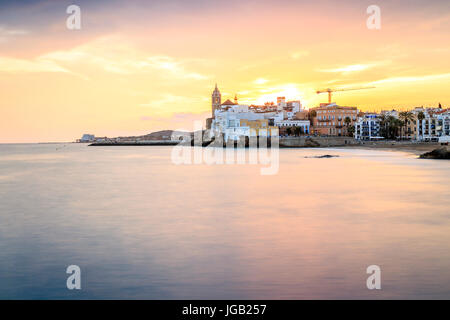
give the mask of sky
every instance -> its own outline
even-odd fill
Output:
[[[355,106],[364,111],[376,111],[395,108],[402,110],[419,106],[450,106],[450,0],[402,0],[392,1],[370,0],[311,1],[295,0],[230,0],[226,1],[202,0],[115,0],[79,1],[51,0],[43,1],[24,0],[20,1],[0,1],[0,143],[66,141],[73,141],[86,133],[109,137],[145,134],[162,129],[193,130],[194,120],[203,120],[211,115],[211,94],[217,82],[223,101],[237,94],[240,104],[275,102],[278,95],[291,100],[301,100],[304,107],[310,108],[327,101],[327,94],[316,94],[317,90],[331,88],[376,87],[372,89],[334,93],[332,101],[345,106]],[[77,4],[81,10],[81,30],[71,30],[66,27],[67,6]],[[369,5],[378,5],[381,11],[381,29],[368,29],[366,22],[370,15],[366,12]]]

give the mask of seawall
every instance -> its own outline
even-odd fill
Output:
[[[161,140],[156,140],[152,141],[140,141],[118,142],[96,142],[89,145],[90,146],[171,146],[179,144],[179,141]]]
[[[360,142],[356,140],[351,137],[308,137],[281,137],[279,143],[280,147],[284,148],[307,147],[332,147],[352,145],[360,145]]]

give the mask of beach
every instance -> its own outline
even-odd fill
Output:
[[[394,151],[410,152],[419,155],[441,147],[440,143],[434,142],[426,142],[396,141],[359,141],[349,137],[306,137],[281,137],[279,141],[280,148],[326,148],[335,147],[339,148],[376,149]],[[90,146],[173,146],[179,143],[178,141],[164,140],[157,140],[153,141],[141,141],[107,142],[98,142],[90,144]],[[202,142],[204,147],[208,146],[208,142]]]
[[[344,148],[370,149],[376,149],[390,151],[397,151],[408,152],[413,153],[419,155],[433,150],[441,147],[440,143],[420,143],[402,142],[390,141],[388,142],[366,142],[362,144],[358,145],[352,145],[344,146]]]

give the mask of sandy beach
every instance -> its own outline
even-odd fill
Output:
[[[353,145],[343,146],[343,148],[376,149],[381,149],[391,151],[397,151],[408,152],[420,155],[426,152],[429,152],[442,146],[436,142],[428,143],[420,143],[402,142],[392,141],[384,142],[363,142],[359,145]]]

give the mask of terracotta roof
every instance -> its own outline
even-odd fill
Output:
[[[228,99],[223,103],[222,102],[222,106],[231,105],[237,105]]]

